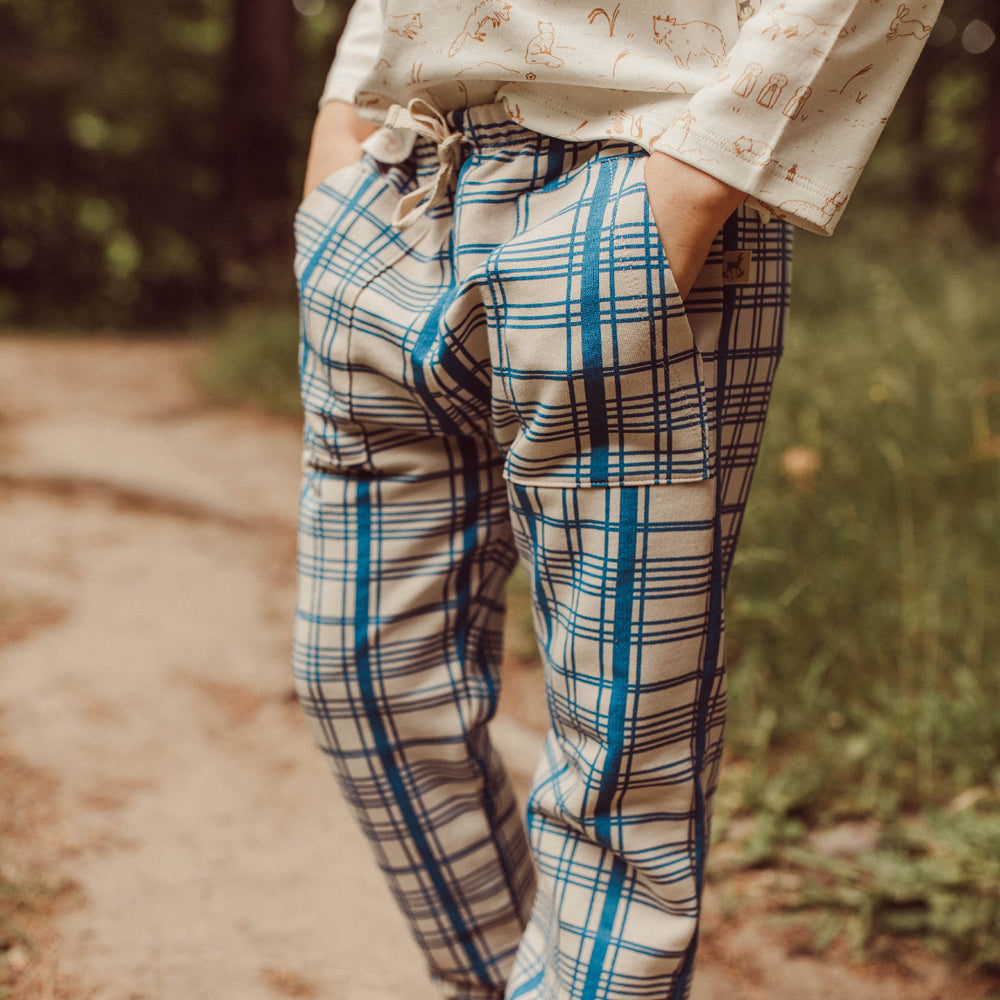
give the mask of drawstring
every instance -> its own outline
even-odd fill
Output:
[[[465,139],[461,133],[449,131],[447,122],[442,113],[422,98],[412,98],[405,108],[400,105],[393,105],[386,114],[385,125],[390,128],[407,128],[436,143],[439,166],[436,174],[429,182],[403,197],[394,212],[392,224],[401,230],[406,229],[441,201],[461,163],[461,147]]]

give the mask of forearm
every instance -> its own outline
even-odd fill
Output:
[[[361,143],[376,130],[376,126],[360,117],[353,105],[341,101],[333,100],[322,105],[315,121],[307,163],[303,195],[307,194],[337,170],[359,160],[362,154]]]

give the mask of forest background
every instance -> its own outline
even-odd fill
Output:
[[[784,905],[814,913],[817,946],[844,939],[861,950],[889,935],[913,935],[959,961],[1000,972],[1000,534],[997,515],[1000,475],[1000,52],[996,0],[945,0],[944,12],[834,241],[799,237],[792,325],[729,601],[731,760],[716,810],[717,870],[774,865],[797,874]],[[0,328],[212,335],[219,346],[205,383],[219,395],[295,411],[295,325],[290,232],[316,102],[348,5],[327,0],[105,0],[0,0]],[[850,850],[824,850],[820,833],[861,829]],[[509,655],[534,658],[528,623]],[[526,615],[522,580],[512,589],[513,615]]]

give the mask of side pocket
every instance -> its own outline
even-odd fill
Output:
[[[300,373],[308,449],[313,453],[313,464],[339,468],[356,467],[369,462],[381,439],[404,428],[426,434],[430,421],[419,397],[410,359],[412,348],[433,313],[436,298],[432,282],[441,278],[442,260],[432,237],[443,222],[427,219],[402,233],[391,221],[400,198],[415,185],[414,173],[409,164],[387,167],[367,156],[359,165],[335,175],[307,197],[296,216],[296,273],[300,303],[301,344]]]
[[[494,424],[507,430],[506,477],[514,483],[541,486],[620,486],[703,480],[710,474],[708,422],[700,359],[684,307],[671,276],[646,195],[640,155],[605,151],[582,167],[560,190],[560,203],[550,215],[492,254],[488,276],[494,333],[494,381],[500,385],[508,413],[497,413]]]

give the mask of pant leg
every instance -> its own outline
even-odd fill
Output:
[[[404,457],[421,426],[454,436],[477,422],[492,391],[492,433],[505,451],[521,546],[536,581],[536,610],[547,655],[554,733],[537,788],[562,766],[552,746],[600,747],[592,713],[608,701],[632,727],[593,759],[593,770],[549,801],[538,794],[531,811],[542,886],[509,995],[553,998],[638,996],[664,985],[681,996],[690,980],[708,816],[722,730],[720,535],[715,524],[713,366],[696,348],[675,288],[670,290],[633,155],[626,194],[619,166],[596,162],[571,182],[537,180],[534,199],[511,193],[511,177],[502,180],[512,247],[488,249],[498,227],[479,225],[452,246],[453,259],[482,258],[448,302],[468,301],[453,350],[437,359],[428,281],[408,273],[416,250],[398,237],[348,227],[349,253],[328,262],[322,240],[303,240],[304,275],[322,267],[322,287],[306,290],[304,311],[313,318],[302,361],[308,420],[307,445],[328,502],[303,499],[302,690],[320,739],[335,760],[357,762],[367,777],[343,777],[381,854],[383,838],[410,866],[401,869],[388,854],[384,867],[448,996],[496,996],[511,951],[503,935],[491,941],[460,899],[469,872],[453,865],[443,832],[491,826],[505,810],[460,793],[448,798],[447,766],[476,759],[475,740],[463,734],[463,711],[449,709],[467,666],[422,683],[414,703],[401,702],[391,655],[372,673],[372,649],[391,648],[373,627],[372,596],[377,581],[398,580],[427,564],[427,550],[389,547],[408,513],[412,534],[416,475]],[[519,925],[530,890],[521,841],[512,836],[472,881],[514,885],[505,926]],[[378,308],[355,290],[383,283],[416,291],[413,321],[389,334]],[[468,468],[439,444],[419,462],[433,480],[468,481]],[[392,776],[406,773],[411,743],[467,749],[422,759],[414,773],[434,775],[425,785]],[[363,575],[350,569],[363,552],[342,554],[352,532],[367,538],[376,523],[381,528],[363,550],[380,556]],[[648,541],[650,574],[628,571],[628,539]],[[383,347],[389,341],[412,368],[387,380]],[[545,159],[522,140],[523,149],[556,178],[557,143],[549,143]],[[655,835],[661,794],[675,827],[666,842]],[[417,622],[413,601],[386,611],[385,621]],[[468,349],[485,323],[491,338],[489,358]],[[442,627],[440,615],[426,614],[415,632],[425,638]],[[603,537],[602,562],[570,570]],[[670,630],[675,606],[693,617],[689,628]],[[552,613],[570,644],[547,641]],[[323,328],[351,327],[350,350]],[[462,822],[437,822],[461,801]],[[659,542],[672,535],[680,547],[661,556]],[[494,957],[471,961],[470,940]],[[675,719],[666,735],[655,725],[663,713]],[[359,742],[337,750],[338,731]],[[469,187],[481,182],[484,171],[468,171]],[[469,207],[491,199],[482,186]],[[647,611],[665,628],[645,629]],[[458,486],[440,490],[455,504]],[[605,589],[593,599],[595,573]],[[475,368],[472,390],[461,382]],[[356,213],[373,218],[368,201]],[[353,529],[354,511],[368,511]],[[430,270],[446,268],[439,254]]]
[[[462,407],[462,392],[478,392],[474,364],[464,377],[453,364],[454,399],[468,426],[460,434],[423,379],[420,355],[433,354],[440,313],[453,293],[449,220],[437,217],[405,236],[388,224],[400,196],[419,181],[413,169],[388,170],[366,161],[310,195],[299,214],[297,267],[303,318],[302,381],[306,415],[305,468],[300,514],[299,592],[294,647],[295,683],[310,726],[358,820],[444,996],[458,1000],[496,1000],[501,997],[532,896],[534,878],[524,829],[506,773],[488,738],[488,722],[496,708],[504,587],[514,556],[499,455],[488,435],[475,436],[476,398]]]
[[[489,740],[487,725],[496,708],[504,587],[512,562],[505,498],[495,460],[478,458],[464,440],[409,441],[400,459],[410,471],[397,475],[342,474],[310,469],[303,486],[300,527],[300,586],[294,648],[296,686],[312,730],[362,828],[444,996],[459,999],[500,998],[532,895],[533,875],[521,817],[506,773]]]
[[[722,747],[725,705],[721,649],[721,579],[715,517],[715,481],[701,483],[577,490],[514,487],[512,501],[519,544],[531,569],[552,725],[528,805],[529,836],[539,872],[536,902],[508,990],[508,998],[595,1000],[683,996],[690,980],[696,943],[710,797]]]
[[[619,1000],[643,996],[684,997],[689,992],[696,948],[705,855],[724,728],[723,592],[780,344],[787,288],[773,276],[775,262],[754,271],[756,284],[739,298],[722,281],[724,245],[721,236],[695,302],[685,310],[671,283],[641,185],[641,158],[612,152],[563,182],[573,206],[544,219],[495,252],[490,262],[494,378],[503,388],[496,426],[506,429],[506,468],[519,548],[531,576],[552,726],[528,807],[529,833],[539,873],[536,900],[506,995],[512,1000]],[[754,247],[761,259],[784,257],[763,235]]]

